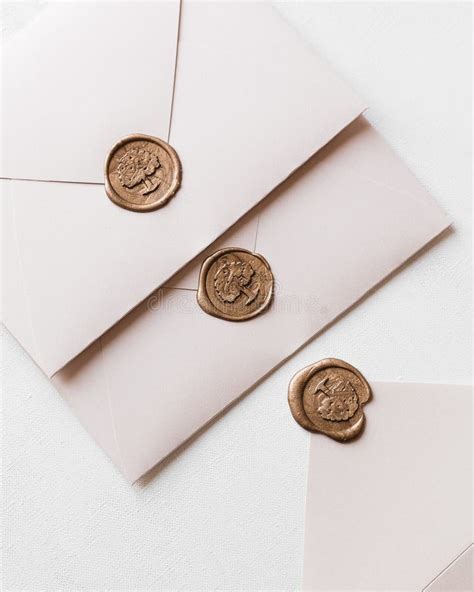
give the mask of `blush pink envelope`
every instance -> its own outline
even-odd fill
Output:
[[[473,577],[472,528],[472,387],[455,385],[402,383],[372,383],[373,399],[365,408],[367,423],[361,438],[345,446],[319,435],[309,435],[310,443],[306,510],[304,564],[304,590],[321,591],[391,590],[465,592],[472,590]]]
[[[267,312],[248,322],[232,323],[205,314],[195,301],[199,267],[207,253],[202,254],[163,288],[159,290],[53,377],[53,382],[87,429],[128,479],[133,482],[167,456],[286,358],[448,226],[448,219],[372,127],[362,117],[344,131],[316,157],[208,250],[235,245],[261,253],[271,264],[277,287],[273,304]],[[24,183],[16,189],[24,190]]]
[[[165,2],[71,2],[50,4],[17,36],[5,43],[2,66],[3,88],[1,177],[62,183],[12,184],[10,210],[6,224],[12,227],[14,249],[5,265],[12,273],[5,290],[5,322],[49,377],[60,369],[244,215],[362,112],[366,106],[351,89],[319,58],[267,2],[201,2],[172,0]],[[134,132],[155,135],[169,141],[179,154],[184,172],[180,191],[164,209],[144,214],[121,210],[107,198],[103,184],[103,168],[107,152],[120,137]]]
[[[55,5],[45,10],[23,38],[19,37],[6,53],[6,78],[17,102],[7,96],[8,118],[4,145],[11,148],[2,163],[3,175],[17,180],[4,181],[4,319],[10,329],[57,386],[82,422],[130,481],[140,477],[447,227],[450,221],[364,118],[356,118],[364,106],[266,3],[182,3],[180,16],[170,3],[146,3],[117,4],[110,13],[111,3]],[[121,210],[107,199],[100,181],[101,157],[116,137],[133,130],[167,137],[183,159],[183,187],[167,207],[147,215]],[[231,245],[258,251],[270,262],[278,285],[273,305],[266,314],[245,323],[229,323],[202,313],[196,302],[197,273],[204,256],[218,246]],[[179,16],[179,39],[172,106],[160,91],[150,99],[150,77],[166,75],[166,64],[156,65],[168,53],[155,27]],[[124,73],[131,73],[147,92],[123,93]],[[263,197],[320,148],[318,154],[262,202]],[[34,158],[24,149],[27,132],[35,149]],[[38,72],[25,69],[35,56]],[[151,35],[158,45],[143,47]],[[85,62],[77,55],[84,44]],[[197,254],[217,239],[205,254]],[[58,59],[68,64],[58,69]],[[160,111],[168,104],[166,118]]]

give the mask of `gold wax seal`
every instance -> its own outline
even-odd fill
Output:
[[[180,187],[181,179],[181,164],[175,150],[167,142],[155,137],[138,134],[134,134],[123,138],[113,146],[107,158],[105,166],[105,187],[108,197],[116,204],[124,208],[135,211],[152,211],[165,205],[173,196]]]
[[[197,296],[200,307],[208,314],[231,321],[242,321],[250,319],[262,313],[270,304],[273,294],[273,275],[269,264],[262,256],[240,248],[226,248],[216,252],[205,260],[201,268]]]
[[[332,358],[328,358],[311,365],[299,371],[292,379],[289,386],[288,399],[292,415],[301,426],[309,431],[322,433],[338,441],[347,441],[359,435],[362,430],[365,419],[362,407],[370,400],[371,392],[369,384],[358,370],[346,362]]]

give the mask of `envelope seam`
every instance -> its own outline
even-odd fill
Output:
[[[416,192],[411,191],[407,191],[399,188],[391,184],[376,180],[369,176],[361,173],[355,169],[350,167],[343,169],[341,166],[336,167],[339,168],[345,172],[347,172],[376,186],[386,189],[395,193],[399,193],[420,201],[426,202],[432,199],[430,195],[425,190]],[[422,188],[424,189],[423,185],[417,180],[417,181]],[[446,212],[442,211],[447,215]]]
[[[260,214],[258,214],[254,240],[253,251],[256,254],[258,236],[259,230],[260,218]]]
[[[18,177],[8,177],[0,176],[0,180],[13,181],[29,182],[42,183],[56,183],[80,185],[89,185],[104,186],[104,183],[84,181],[57,180],[51,179],[41,179]]]
[[[164,285],[163,288],[163,289],[176,290],[188,291],[193,292],[197,292],[197,289],[191,288],[177,287]]]
[[[178,18],[178,22],[176,42],[175,63],[174,67],[173,84],[172,89],[170,110],[168,130],[167,137],[168,144],[170,141],[173,112],[175,92],[177,73],[178,62],[179,46],[180,32],[181,22],[182,0],[179,0]]]

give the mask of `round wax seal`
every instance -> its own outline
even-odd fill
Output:
[[[113,146],[107,158],[105,166],[105,187],[108,197],[116,204],[124,208],[135,211],[150,211],[162,207],[170,200],[180,187],[181,179],[181,165],[176,151],[164,141],[155,137],[138,134],[134,134],[123,138]]]
[[[242,321],[250,319],[262,313],[268,308],[273,296],[273,275],[269,264],[262,256],[241,248],[226,248],[216,252],[205,260],[201,268],[197,296],[200,307],[208,314],[231,321]]]
[[[362,430],[365,419],[363,407],[369,400],[371,396],[371,390],[367,381],[358,370],[346,362],[332,358],[328,358],[311,365],[298,372],[292,379],[289,386],[288,399],[293,418],[304,428],[313,432],[319,432],[339,441],[345,441],[356,437]]]

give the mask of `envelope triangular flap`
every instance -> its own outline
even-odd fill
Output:
[[[56,372],[210,244],[358,116],[365,107],[361,100],[318,58],[267,2],[211,3],[185,2],[181,3],[180,30],[169,141],[178,152],[183,168],[182,186],[170,203],[160,210],[144,214],[120,209],[107,199],[102,185],[89,185],[11,181],[11,198],[18,248],[10,253],[21,267],[29,310],[16,306],[6,314],[6,323],[14,329],[18,315],[29,315],[35,349],[24,344],[47,375]],[[117,127],[122,126],[120,133],[149,132],[163,136],[158,119],[150,114],[137,130],[137,122],[117,112]],[[133,98],[140,101],[143,93],[133,67],[135,56],[124,41],[121,72],[127,81],[133,73]],[[147,52],[160,53],[159,44],[155,50],[151,47],[141,56],[151,67],[140,74],[148,85],[158,67]],[[10,176],[34,178],[37,171],[27,161]],[[155,20],[145,33],[158,38],[163,24]],[[114,109],[105,85],[100,87],[108,107]],[[21,156],[18,152],[6,162],[21,166]],[[28,119],[33,127],[37,125],[38,110]],[[20,283],[7,282],[7,290],[17,290]],[[77,27],[90,20],[83,13]],[[142,12],[139,26],[147,26]],[[50,142],[42,148],[46,154],[51,147]],[[100,127],[99,118],[90,123]],[[141,3],[132,3],[136,11]],[[13,138],[7,133],[7,145]],[[102,73],[108,79],[110,70]],[[72,131],[69,143],[74,144]]]
[[[47,5],[30,25],[4,43],[2,65],[3,88],[2,99],[2,139],[4,147],[0,171],[1,177],[26,179],[102,183],[105,154],[120,137],[136,131],[143,131],[167,139],[170,119],[179,22],[180,0],[170,0],[166,2],[60,2]]]

